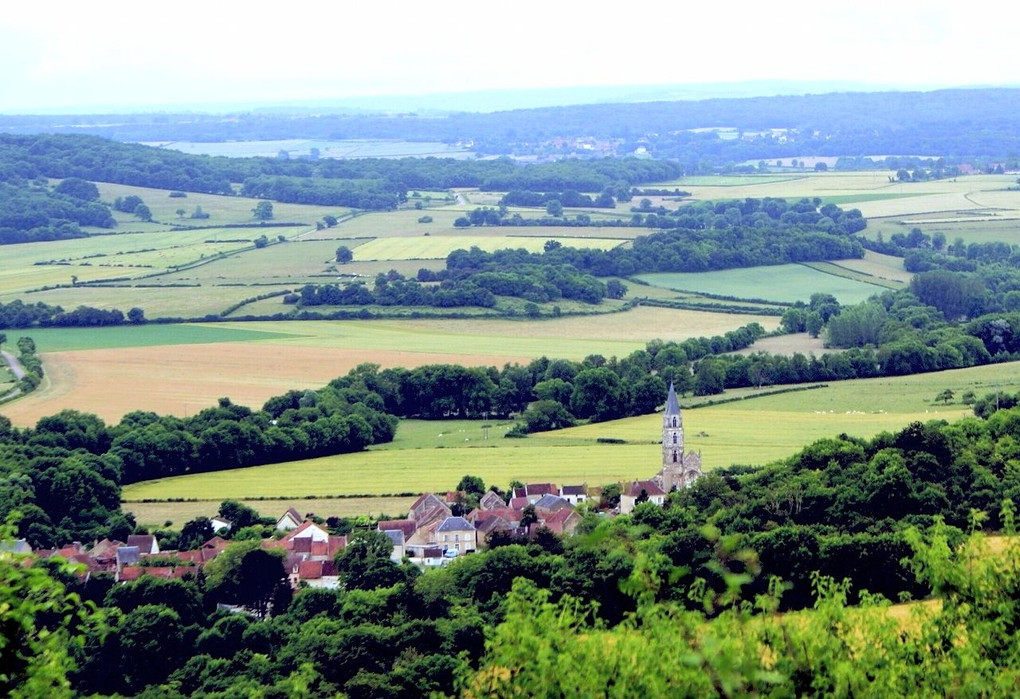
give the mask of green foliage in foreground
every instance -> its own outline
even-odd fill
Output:
[[[704,612],[655,601],[661,560],[641,557],[627,585],[640,599],[637,610],[612,629],[597,621],[596,606],[565,596],[557,602],[531,582],[519,578],[508,598],[506,619],[488,639],[482,667],[464,678],[462,689],[466,697],[633,696],[1010,696],[1020,681],[1020,635],[1013,633],[1020,618],[1020,547],[1013,542],[1002,555],[990,556],[984,537],[974,533],[961,548],[951,548],[946,528],[937,525],[929,538],[912,529],[907,535],[914,552],[909,565],[941,600],[941,606],[914,606],[909,622],[897,621],[880,598],[865,597],[858,608],[847,607],[848,584],[816,575],[814,610],[797,614],[777,614],[782,586],[778,583],[752,601],[732,602],[744,577],[727,574],[727,590],[717,597],[693,587],[690,594],[705,601]]]
[[[0,551],[0,694],[11,698],[52,697],[70,696],[70,684],[66,675],[75,667],[73,654],[83,648],[85,636],[81,633],[86,626],[99,624],[100,618],[94,605],[84,604],[77,594],[69,592],[42,566],[28,566],[24,555]],[[0,540],[10,540],[12,527],[0,527]],[[62,563],[53,570],[58,574],[68,572]]]

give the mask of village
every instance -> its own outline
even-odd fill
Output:
[[[398,564],[405,561],[423,568],[441,566],[461,557],[499,544],[529,541],[540,535],[571,536],[582,519],[579,510],[600,501],[603,516],[628,515],[643,501],[662,507],[671,491],[687,487],[702,475],[700,454],[684,450],[683,419],[674,388],[671,384],[663,412],[661,469],[653,478],[619,484],[619,502],[606,503],[605,488],[589,488],[587,484],[561,485],[550,483],[521,484],[512,488],[505,498],[494,490],[470,494],[462,490],[421,494],[411,506],[405,518],[379,520],[374,528],[392,543],[390,559]],[[87,547],[78,541],[55,549],[34,550],[23,540],[2,543],[2,549],[16,553],[30,553],[39,559],[59,557],[79,566],[79,575],[84,581],[96,574],[111,575],[116,583],[130,582],[145,576],[173,579],[195,576],[232,543],[229,539],[234,523],[219,515],[209,520],[214,535],[194,550],[161,550],[155,534],[129,535],[124,542],[104,539]],[[306,587],[336,589],[341,585],[335,558],[348,546],[349,536],[332,533],[323,519],[288,508],[275,522],[273,537],[261,539],[261,548],[281,552],[292,589]]]

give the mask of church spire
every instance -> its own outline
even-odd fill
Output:
[[[665,414],[670,415],[676,415],[680,413],[680,409],[676,395],[673,382],[671,381],[665,406]]]

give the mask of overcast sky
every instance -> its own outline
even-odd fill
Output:
[[[310,99],[580,85],[623,85],[732,82],[750,80],[827,80],[925,88],[953,85],[1020,85],[1020,62],[1014,57],[1015,25],[1009,3],[881,0],[729,3],[714,2],[614,3],[548,1],[419,3],[364,0],[245,2],[174,0],[166,2],[53,0],[45,3],[6,3],[0,18],[0,112],[64,109],[79,111],[102,106],[139,106]]]

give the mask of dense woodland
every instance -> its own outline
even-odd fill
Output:
[[[234,194],[232,183],[241,183],[244,195],[295,203],[348,206],[371,210],[394,209],[410,190],[444,190],[454,187],[475,187],[497,191],[516,189],[600,191],[611,185],[629,194],[631,185],[673,179],[683,173],[677,164],[665,161],[607,158],[589,161],[575,160],[522,167],[507,159],[476,161],[428,158],[424,159],[288,160],[273,158],[233,158],[201,156],[81,135],[45,135],[17,136],[0,133],[0,182],[22,183],[40,178],[74,178],[155,188],[221,194]]]

